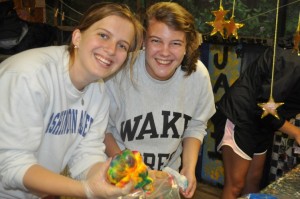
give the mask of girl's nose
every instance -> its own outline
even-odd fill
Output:
[[[161,54],[164,56],[168,56],[170,54],[170,50],[168,45],[166,44],[165,44],[161,46]]]
[[[116,42],[110,41],[112,42],[109,42],[105,48],[105,51],[110,55],[114,55],[116,52],[117,45]]]

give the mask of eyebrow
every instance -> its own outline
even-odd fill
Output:
[[[171,40],[173,43],[174,41],[177,42],[185,43],[185,41],[180,39],[174,39],[176,40]],[[148,38],[151,38],[149,39],[154,38],[158,39],[162,40],[164,40],[157,36],[148,36]]]

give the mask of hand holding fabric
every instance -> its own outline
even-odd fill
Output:
[[[97,165],[93,167],[89,173],[89,177],[86,181],[82,181],[82,182],[86,196],[89,199],[104,198],[115,198],[117,197],[126,195],[130,193],[133,189],[133,183],[129,182],[126,184],[121,188],[113,185],[109,182],[108,181],[106,176],[110,163],[110,161],[105,161],[107,162],[97,164]]]

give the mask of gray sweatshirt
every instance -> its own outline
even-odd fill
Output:
[[[71,82],[68,68],[69,54],[66,50],[66,46],[50,47],[28,50],[10,57],[0,64],[0,158],[0,198],[37,198],[26,191],[23,182],[23,176],[31,165],[38,164],[56,173],[60,173],[68,163],[72,177],[78,177],[88,168],[95,163],[107,159],[104,153],[105,147],[103,141],[108,120],[109,99],[105,93],[103,81],[91,84],[82,91],[78,91]]]
[[[152,169],[160,170],[167,166],[172,168],[178,170],[181,164],[180,156],[182,152],[182,140],[187,137],[192,137],[203,141],[203,137],[206,135],[207,121],[215,112],[214,99],[209,75],[205,66],[199,60],[197,64],[197,70],[187,77],[183,71],[179,67],[171,78],[166,81],[159,81],[151,77],[147,72],[145,66],[145,55],[142,50],[134,66],[133,78],[130,79],[129,71],[126,67],[106,82],[108,92],[111,100],[110,109],[110,115],[107,133],[112,133],[121,149],[122,150],[126,148],[140,152],[144,159],[145,164]]]

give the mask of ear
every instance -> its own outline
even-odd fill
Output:
[[[81,38],[81,33],[79,29],[75,29],[72,34],[72,42],[74,46],[79,46]]]

